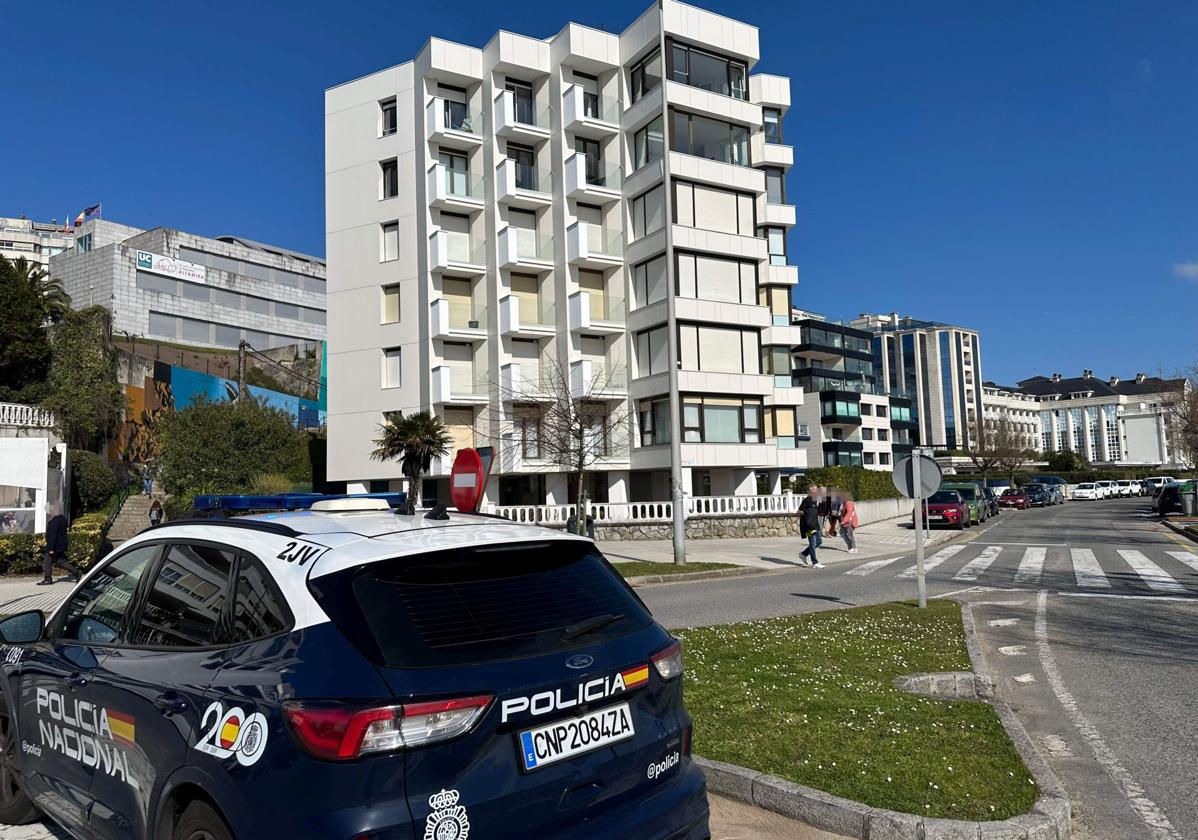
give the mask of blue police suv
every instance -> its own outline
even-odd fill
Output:
[[[142,532],[96,566],[47,619],[40,611],[10,615],[0,625],[0,824],[22,824],[48,815],[78,839],[211,840],[274,838],[336,840],[616,840],[705,840],[710,837],[704,778],[690,758],[691,721],[683,706],[681,649],[587,539],[474,514],[396,514],[380,499],[328,499],[301,510],[234,517],[184,519]]]

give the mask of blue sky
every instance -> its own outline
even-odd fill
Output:
[[[839,319],[881,310],[958,323],[982,330],[984,375],[1005,382],[1036,374],[1173,372],[1195,361],[1194,318],[1198,302],[1198,5],[1180,0],[980,3],[826,0],[796,3],[712,0],[701,5],[762,26],[760,70],[793,77],[793,104],[785,124],[786,140],[797,147],[788,190],[799,209],[790,249],[802,272],[795,303]],[[322,92],[326,87],[407,59],[433,34],[480,46],[500,27],[537,36],[552,35],[572,13],[579,22],[618,31],[644,9],[646,2],[546,3],[263,2],[82,3],[68,0],[49,9],[32,3],[8,4],[3,15],[9,36],[0,57],[6,119],[0,135],[0,213],[57,219],[103,200],[105,217],[141,226],[167,225],[206,234],[233,233],[317,254],[323,253]]]

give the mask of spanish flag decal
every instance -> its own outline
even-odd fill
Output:
[[[135,746],[135,736],[136,730],[134,717],[130,715],[107,709],[107,716],[110,730],[114,739],[130,746]]]
[[[649,678],[649,666],[646,664],[621,672],[621,676],[627,689],[631,689],[647,682]]]

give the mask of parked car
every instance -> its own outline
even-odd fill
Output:
[[[970,507],[962,498],[957,490],[946,489],[942,488],[927,499],[925,506],[928,526],[949,526],[961,531],[971,524]]]
[[[1118,492],[1121,497],[1129,497],[1138,495],[1138,484],[1131,480],[1117,480]]]
[[[1060,497],[1063,501],[1066,496],[1066,490],[1068,483],[1062,477],[1045,475],[1043,476],[1031,476],[1031,483],[1041,484],[1048,487],[1057,486],[1060,490]]]
[[[989,506],[982,492],[979,484],[975,482],[946,482],[941,485],[941,489],[954,490],[958,492],[970,511],[970,524],[981,524],[989,518]]]
[[[991,516],[998,516],[1001,512],[1001,508],[998,497],[993,488],[985,485],[982,489],[983,495],[987,501],[989,514]]]
[[[1072,493],[1073,500],[1095,500],[1099,498],[1099,492],[1095,483],[1091,482],[1077,484]]]
[[[1008,488],[1003,492],[998,501],[1001,507],[1009,507],[1022,510],[1027,509],[1031,505],[1027,494],[1024,490],[1017,488]]]
[[[48,619],[36,609],[0,621],[0,780],[0,823],[25,824],[49,815],[78,840],[220,840],[285,837],[292,840],[413,838],[515,840],[573,837],[705,840],[711,836],[703,772],[691,759],[691,720],[683,705],[683,661],[679,643],[661,626],[589,539],[465,513],[395,513],[382,498],[318,500],[310,510],[212,519],[182,518],[142,531],[89,571]]]
[[[1160,489],[1162,485],[1169,483],[1175,483],[1175,479],[1169,476],[1156,476],[1146,478],[1145,481],[1151,486],[1153,496]]]
[[[1027,484],[1023,489],[1028,498],[1030,506],[1047,506],[1050,502],[1050,496],[1047,486],[1042,484]]]
[[[1114,482],[1106,480],[1096,481],[1095,483],[1098,490],[1100,499],[1108,499],[1112,497],[1114,493]]]
[[[1065,494],[1064,489],[1065,485],[1055,484],[1049,484],[1045,485],[1049,495],[1049,504],[1054,505],[1065,503]]]

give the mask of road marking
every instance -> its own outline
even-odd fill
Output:
[[[1116,594],[1093,592],[1066,592],[1062,591],[1055,593],[1060,596],[1086,598],[1104,598],[1155,601],[1183,602],[1194,603],[1198,598],[1191,596],[1147,595]]]
[[[1167,551],[1166,553],[1192,569],[1198,572],[1198,555],[1188,551]]]
[[[1045,546],[1033,546],[1026,549],[1015,575],[1015,583],[1026,583],[1038,581],[1042,573],[1047,550]]]
[[[1004,646],[999,648],[999,652],[1003,655],[1008,656],[1021,656],[1025,654],[1026,650],[1026,645],[1013,645],[1011,646]]]
[[[958,544],[946,547],[926,559],[924,564],[925,572],[929,572],[943,563],[964,549],[966,546]],[[900,578],[906,578],[915,577],[917,566],[913,565],[896,576]]]
[[[876,560],[865,563],[853,569],[846,571],[845,574],[863,576],[868,575],[875,571],[901,559],[900,556],[888,559]]]
[[[988,621],[988,625],[992,627],[1001,627],[1012,626],[1019,622],[1019,618],[1005,618],[1003,619],[996,619]]]
[[[1036,546],[1059,547],[1067,546],[1067,543],[1045,543],[1041,542],[1037,543],[1021,542],[993,542],[992,545],[1003,546]]]
[[[1134,569],[1149,587],[1160,591],[1175,592],[1186,592],[1185,587],[1169,575],[1159,566],[1147,558],[1142,552],[1134,550],[1118,550],[1118,554]]]
[[[1030,673],[1026,673],[1013,677],[1014,681],[1024,684],[1035,682],[1036,680],[1035,676]]]
[[[1041,662],[1049,683],[1058,700],[1109,776],[1122,790],[1129,803],[1157,840],[1181,840],[1165,814],[1145,793],[1143,788],[1117,759],[1090,720],[1086,717],[1065,685],[1058,669],[1048,640],[1047,621],[1047,591],[1040,590],[1035,625],[1036,642]]]
[[[1073,548],[1071,553],[1077,585],[1081,587],[1100,588],[1110,588],[1111,584],[1097,561],[1093,549]]]
[[[1003,550],[1001,546],[993,545],[987,545],[977,557],[970,561],[954,576],[953,580],[968,581],[976,581],[994,562]]]

